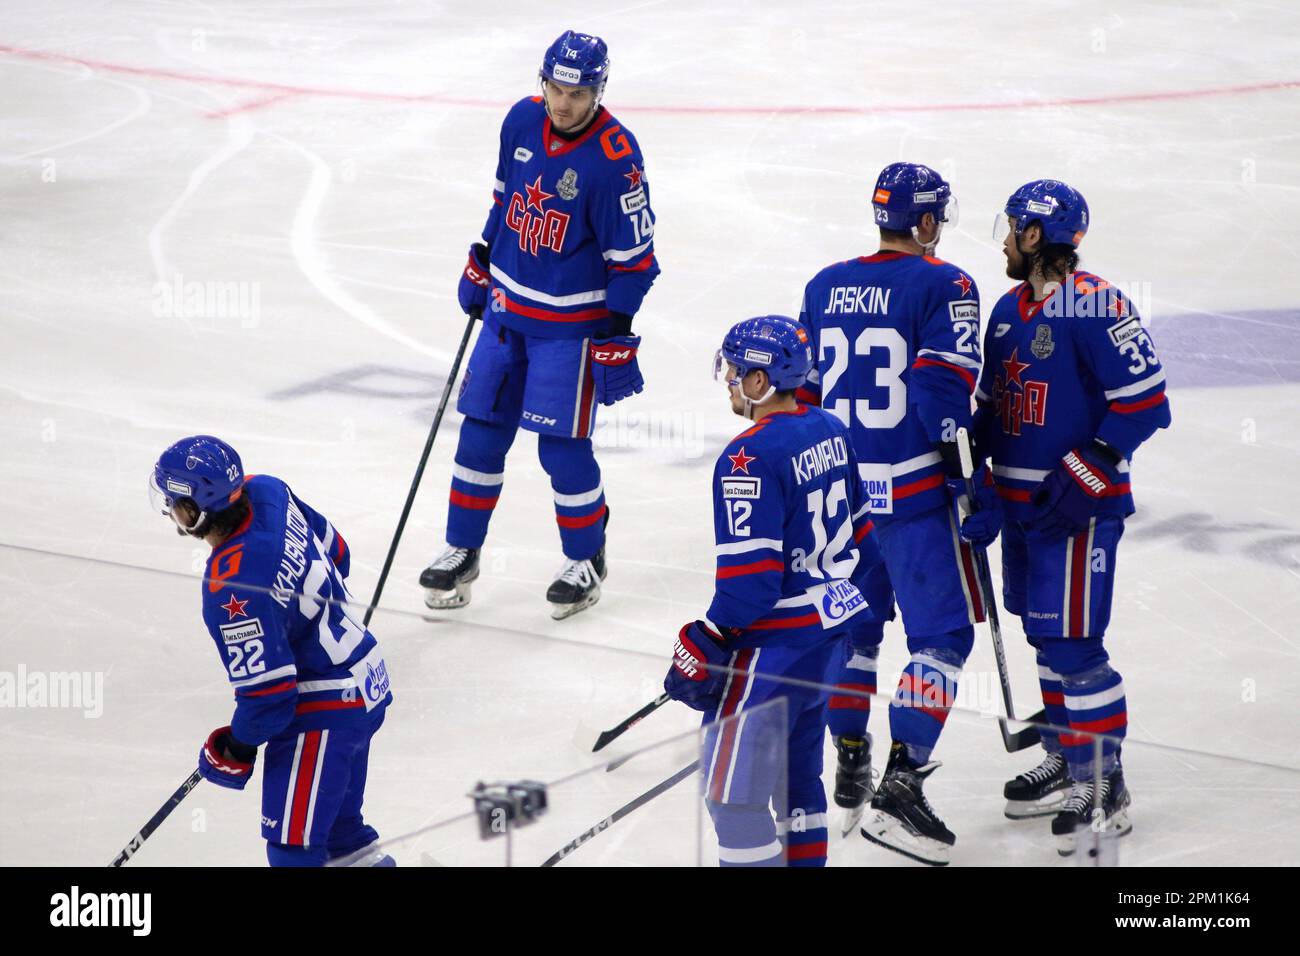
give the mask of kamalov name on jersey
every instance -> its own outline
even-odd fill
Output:
[[[848,459],[847,447],[843,438],[838,436],[822,441],[805,449],[790,459],[797,481],[801,484],[819,476],[834,466],[847,465]]]
[[[829,313],[852,314],[856,313],[879,314],[888,314],[889,300],[893,289],[870,286],[863,287],[847,286],[835,286],[830,291],[829,302],[825,312]]]

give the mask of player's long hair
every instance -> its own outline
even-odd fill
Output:
[[[1031,274],[1037,270],[1042,276],[1057,275],[1064,277],[1071,275],[1077,270],[1080,261],[1076,248],[1067,243],[1053,243],[1044,245],[1042,249],[1027,256]]]
[[[243,522],[247,517],[251,508],[246,491],[241,490],[240,497],[226,508],[218,512],[209,512],[199,524],[185,533],[202,539],[214,531],[224,538],[230,536]]]

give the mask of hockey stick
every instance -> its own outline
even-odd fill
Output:
[[[177,806],[202,779],[200,771],[196,768],[192,773],[119,853],[109,865],[111,869],[121,867],[140,849],[143,843],[155,831]]]
[[[433,444],[446,408],[451,389],[456,379],[475,322],[482,318],[482,309],[474,308],[471,313],[444,387],[440,401],[392,540],[371,600],[363,618],[363,625],[367,627],[377,607],[388,576],[415,497],[417,493]]]
[[[629,729],[635,724],[668,702],[671,698],[666,693],[657,697],[653,700],[612,728],[600,733],[591,752],[598,752],[611,742]],[[613,769],[612,765],[609,769]]]
[[[611,826],[618,821],[679,783],[695,772],[700,767],[697,759],[673,775],[618,809],[593,827],[585,831],[553,854],[539,866],[544,867],[553,867],[581,846]]]
[[[971,546],[971,552],[991,634],[1007,718],[999,718],[999,727],[1007,752],[1016,752],[1040,743],[1039,731],[1032,726],[1014,733],[1009,730],[1008,720],[1015,720],[1010,684],[996,601],[985,548]],[[966,488],[967,510],[972,514],[977,511],[973,474],[974,468],[969,436],[965,427],[957,430],[957,441],[962,473]],[[1045,712],[1040,711],[1029,718],[1030,722],[1045,722]]]

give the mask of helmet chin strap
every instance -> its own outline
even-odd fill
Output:
[[[919,227],[914,225],[911,230],[912,235],[915,242],[922,247],[925,255],[932,256],[940,239],[943,224],[941,220],[936,220],[935,233],[931,242],[927,243],[922,242],[920,238]]]
[[[769,400],[776,391],[775,387],[770,384],[768,390],[761,398],[756,399],[752,399],[745,395],[742,385],[741,394],[744,403],[745,417],[750,420],[754,420],[754,409]]]

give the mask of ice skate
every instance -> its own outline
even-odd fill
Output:
[[[903,744],[895,742],[892,747],[884,776],[872,799],[869,813],[861,829],[862,834],[867,840],[928,865],[943,866],[948,864],[950,847],[955,843],[955,837],[929,805],[922,790],[925,779],[942,764],[934,760],[921,766],[912,763]]]
[[[1070,785],[1066,763],[1060,754],[1049,753],[1038,766],[1015,777],[1004,785],[1004,796],[1007,801],[1003,814],[1010,819],[1024,819],[1056,814],[1069,795]]]
[[[875,795],[872,781],[871,752],[872,737],[869,733],[863,738],[843,736],[834,738],[837,751],[837,766],[833,798],[836,805],[846,810],[842,816],[841,835],[846,836],[856,828],[864,812],[867,802]]]
[[[1068,796],[1052,822],[1051,827],[1059,856],[1070,856],[1076,851],[1076,833],[1084,828],[1113,833],[1117,838],[1126,835],[1133,829],[1128,813],[1131,798],[1124,782],[1122,768],[1117,768],[1101,780],[1101,821],[1096,823],[1094,803],[1095,798],[1093,782],[1074,783]]]
[[[471,595],[470,584],[478,578],[480,569],[480,551],[476,548],[461,548],[449,546],[420,575],[419,584],[426,589],[425,603],[428,608],[438,610],[462,608],[469,603]]]
[[[596,555],[588,560],[567,560],[547,590],[547,599],[552,605],[552,619],[562,620],[590,607],[599,601],[601,594],[600,583],[607,575],[603,545]]]

